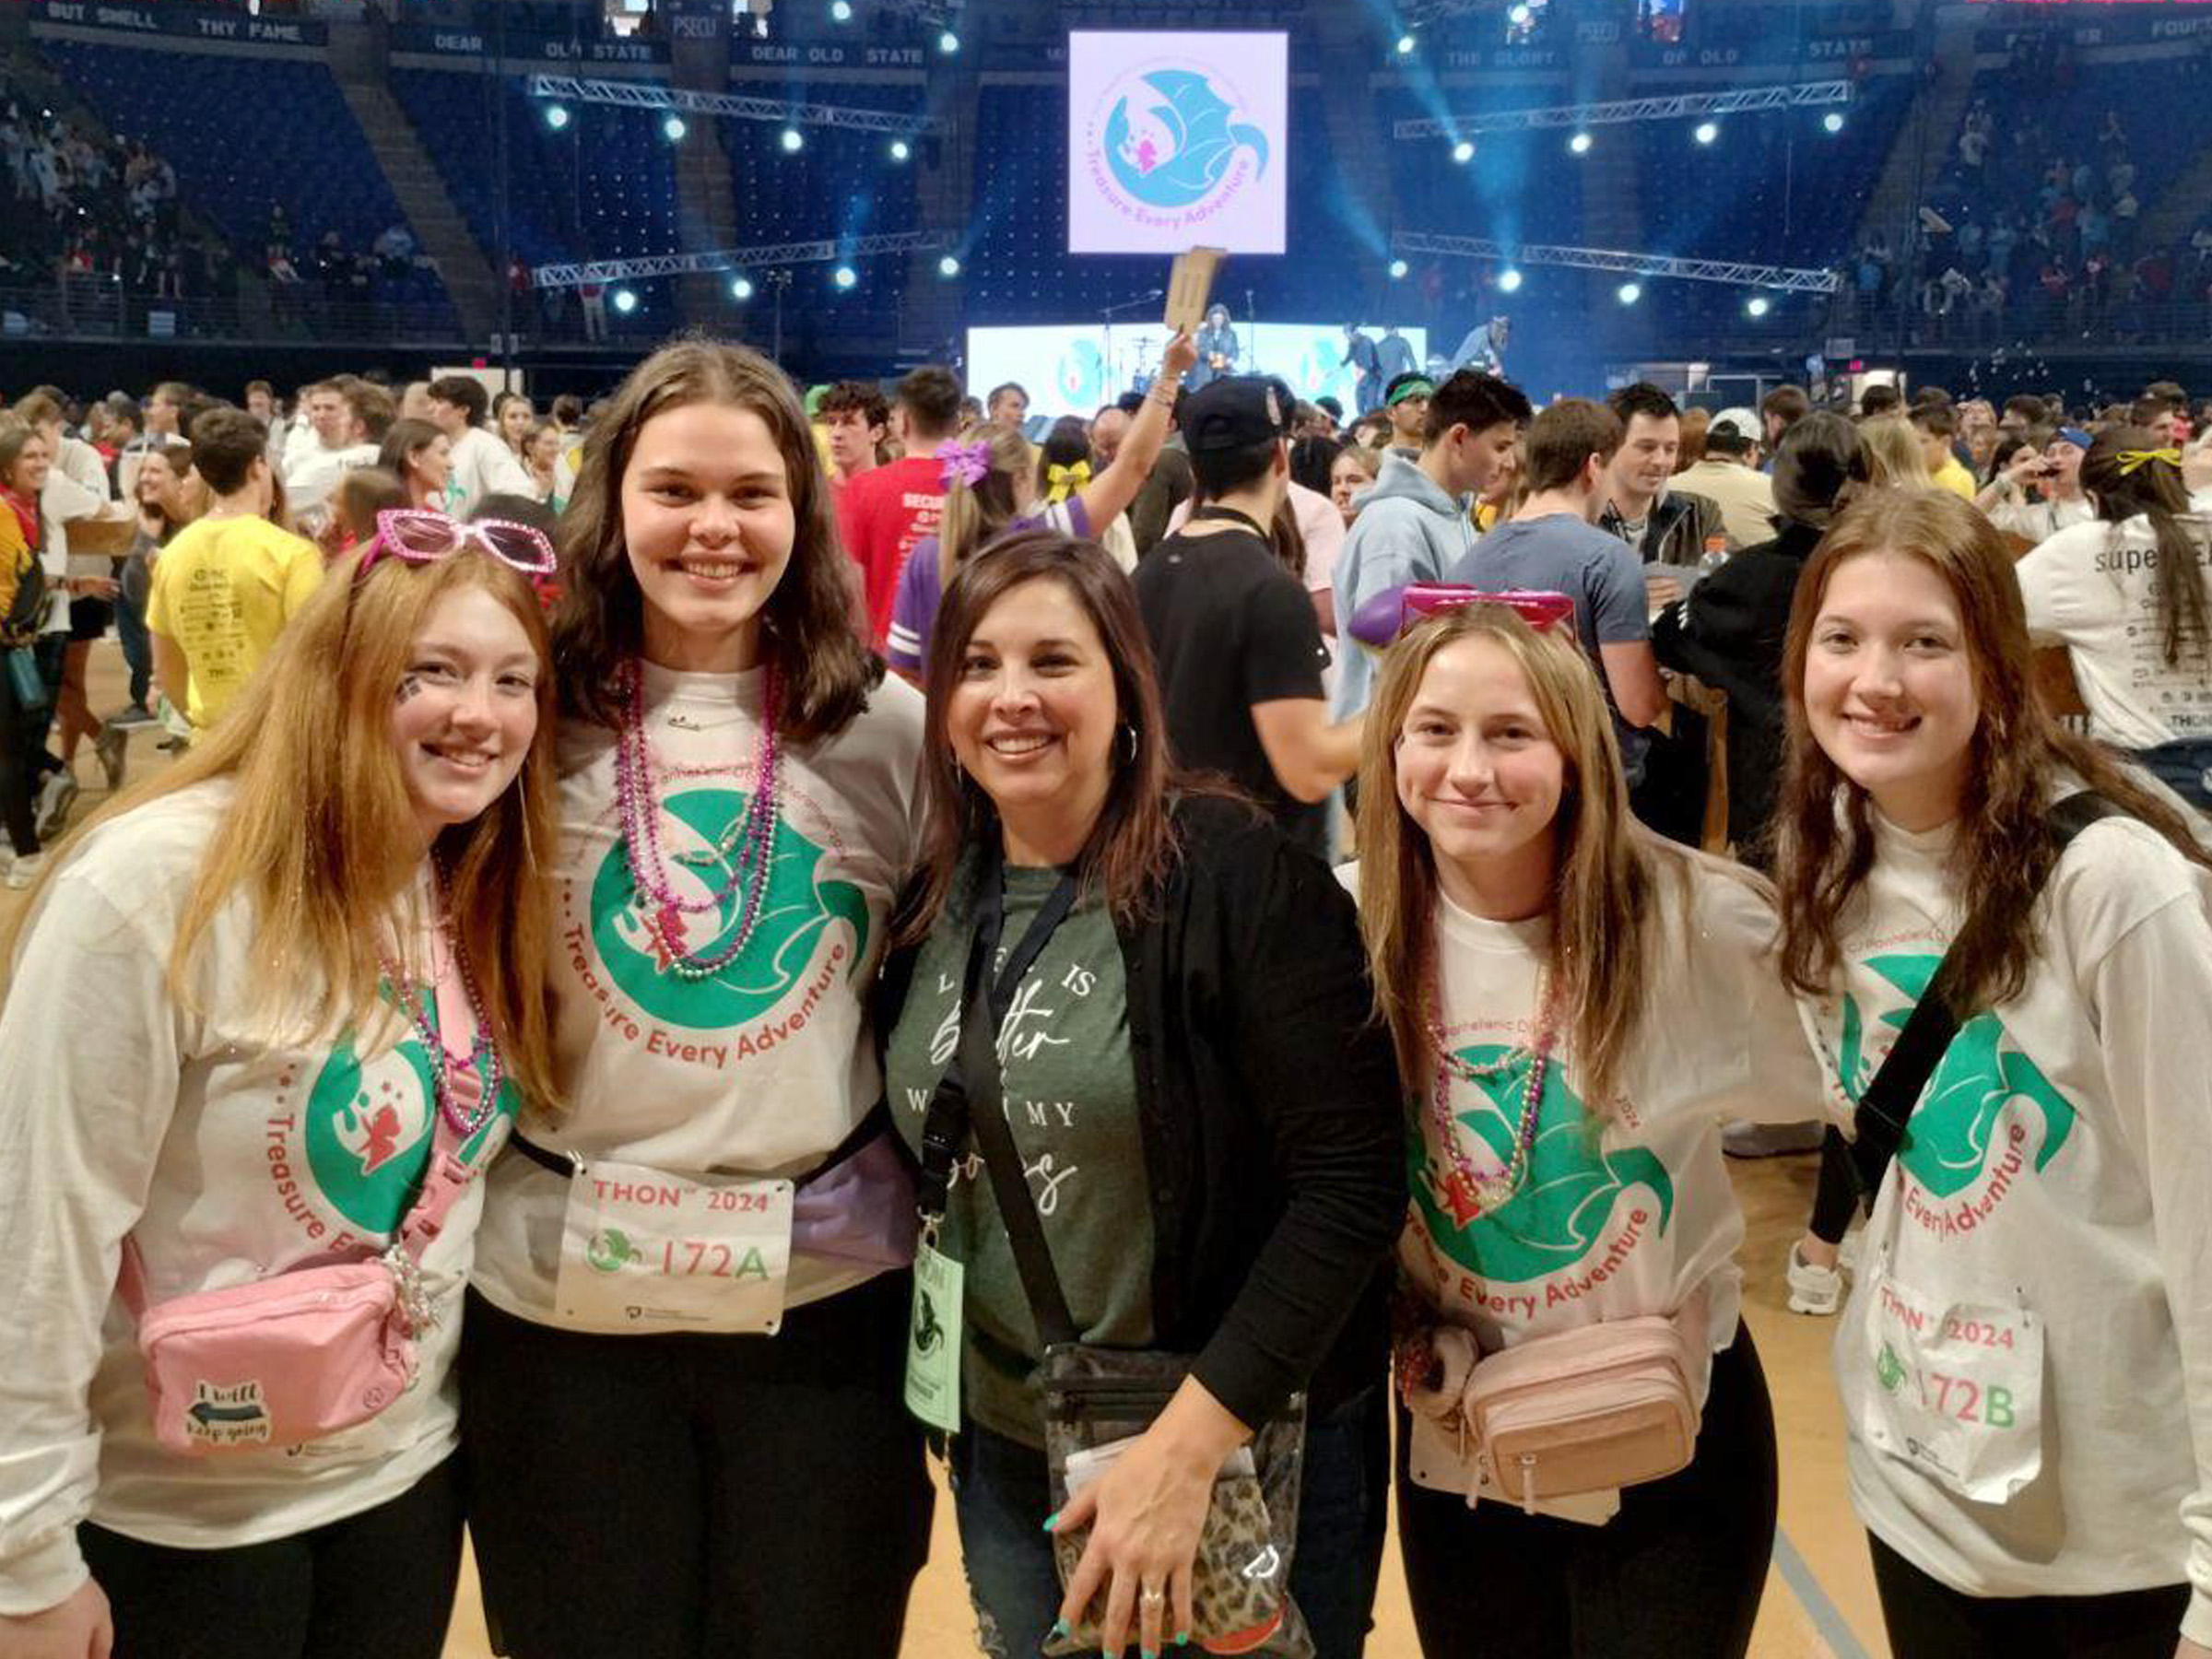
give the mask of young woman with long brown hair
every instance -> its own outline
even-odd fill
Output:
[[[2200,810],[2212,810],[2212,519],[2194,512],[2178,448],[2165,446],[2148,429],[2123,428],[2100,434],[2080,464],[2081,479],[2095,502],[2098,523],[2061,529],[2025,556],[2016,566],[2031,635],[2065,643],[2096,737],[2124,750]]]
[[[1939,1054],[1875,1198],[1860,1270],[1835,1343],[1853,1502],[1869,1533],[1891,1647],[1903,1659],[2099,1653],[2121,1659],[2206,1654],[2212,1635],[2212,1229],[2204,1194],[2212,1178],[2212,862],[2172,799],[2050,717],[2035,699],[2020,588],[1998,534],[1962,500],[1924,491],[1877,493],[1839,520],[1800,577],[1784,654],[1791,747],[1778,820],[1784,973],[1799,995],[1839,1112],[1853,1108],[1941,968],[1958,1030]],[[2053,808],[2087,789],[2114,810],[2060,842]]]
[[[225,723],[167,772],[113,801],[60,852],[16,925],[0,1037],[0,1245],[14,1266],[0,1291],[0,1653],[279,1659],[433,1659],[441,1648],[460,1560],[462,1509],[451,1371],[482,1188],[472,1177],[500,1147],[520,1097],[550,1098],[543,982],[548,899],[535,857],[554,826],[549,648],[531,583],[501,562],[466,552],[433,562],[350,561],[296,617]],[[134,1324],[199,1293],[281,1292],[289,1275],[382,1257],[392,1266],[415,1347],[414,1372],[379,1414],[286,1445],[276,1376],[244,1365],[175,1421],[154,1411]],[[426,1234],[413,1231],[416,1196],[435,1171],[453,1206]]]
[[[1504,606],[1471,605],[1418,623],[1387,654],[1363,745],[1356,885],[1380,1009],[1413,1097],[1412,1206],[1398,1254],[1409,1298],[1401,1358],[1400,1540],[1424,1653],[1458,1654],[1473,1641],[1504,1653],[1706,1656],[1746,1653],[1767,1570],[1777,1501],[1773,1426],[1766,1382],[1739,1311],[1742,1219],[1724,1166],[1720,1129],[1732,1117],[1799,1122],[1818,1111],[1818,1080],[1772,967],[1773,907],[1758,877],[1660,839],[1633,820],[1606,701],[1570,625],[1537,629]],[[1670,1321],[1689,1408],[1702,1413],[1688,1466],[1658,1478],[1524,1507],[1463,1455],[1467,1380],[1489,1359],[1620,1321]]]
[[[1036,530],[1011,537],[960,565],[930,654],[924,844],[881,991],[888,1084],[901,1134],[918,1147],[963,1020],[963,979],[994,914],[1013,976],[996,1028],[1005,1100],[1038,1103],[1006,1113],[1070,1319],[1086,1345],[1195,1356],[1173,1396],[1098,1481],[1054,1512],[1036,1377],[1042,1345],[990,1182],[972,1165],[953,1166],[938,1250],[964,1265],[964,1295],[944,1316],[960,1337],[959,1426],[949,1451],[965,1565],[989,1653],[1028,1654],[1094,1615],[1107,1653],[1157,1653],[1192,1630],[1192,1565],[1218,1473],[1241,1444],[1306,1394],[1302,1498],[1288,1583],[1323,1659],[1348,1659],[1361,1651],[1379,1571],[1387,1491],[1384,1320],[1379,1273],[1404,1207],[1396,1081],[1383,1035],[1372,1024],[1352,910],[1324,867],[1249,808],[1173,771],[1147,638],[1130,584],[1099,545]],[[1053,1537],[1088,1527],[1066,1586],[1056,1578]]]
[[[930,1501],[919,1431],[899,1405],[913,1200],[887,1124],[863,1003],[912,843],[922,700],[875,664],[850,627],[848,563],[836,538],[825,474],[796,394],[776,365],[741,347],[691,337],[663,347],[630,374],[595,423],[563,528],[565,557],[554,629],[565,724],[551,961],[554,1061],[566,1111],[528,1118],[491,1181],[464,1355],[464,1401],[474,1481],[471,1521],[488,1611],[515,1656],[896,1653],[910,1583],[926,1551]]]

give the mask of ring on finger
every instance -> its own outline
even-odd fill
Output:
[[[1164,1605],[1167,1596],[1163,1586],[1156,1583],[1147,1583],[1142,1586],[1139,1598],[1140,1606],[1147,1608],[1158,1607]]]

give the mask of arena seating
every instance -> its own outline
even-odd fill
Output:
[[[364,249],[404,217],[327,65],[298,59],[177,53],[59,39],[43,43],[44,54],[120,137],[149,139],[176,169],[182,199],[219,229],[249,268],[262,269],[271,206],[281,203],[288,213],[294,249],[303,253],[334,230],[349,252]],[[422,322],[431,313],[450,317],[442,288],[432,273],[418,269],[377,295]]]

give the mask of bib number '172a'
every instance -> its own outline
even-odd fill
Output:
[[[772,1334],[780,1328],[790,1262],[794,1186],[791,1182],[672,1174],[644,1166],[609,1161],[582,1163],[570,1186],[555,1300],[561,1318],[580,1327],[606,1331]]]

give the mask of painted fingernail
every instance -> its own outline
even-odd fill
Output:
[[[1140,1648],[1141,1659],[1159,1659],[1157,1651],[1149,1648]]]
[[[1071,1633],[1071,1627],[1068,1621],[1064,1618],[1055,1619],[1052,1632],[1054,1637],[1065,1637]]]
[[[1187,1630],[1178,1633],[1173,1640],[1178,1647],[1187,1646],[1191,1640],[1191,1632]]]
[[[1053,1530],[1059,1518],[1059,1512],[1055,1512],[1047,1517],[1042,1524],[1042,1530],[1049,1533]]]

